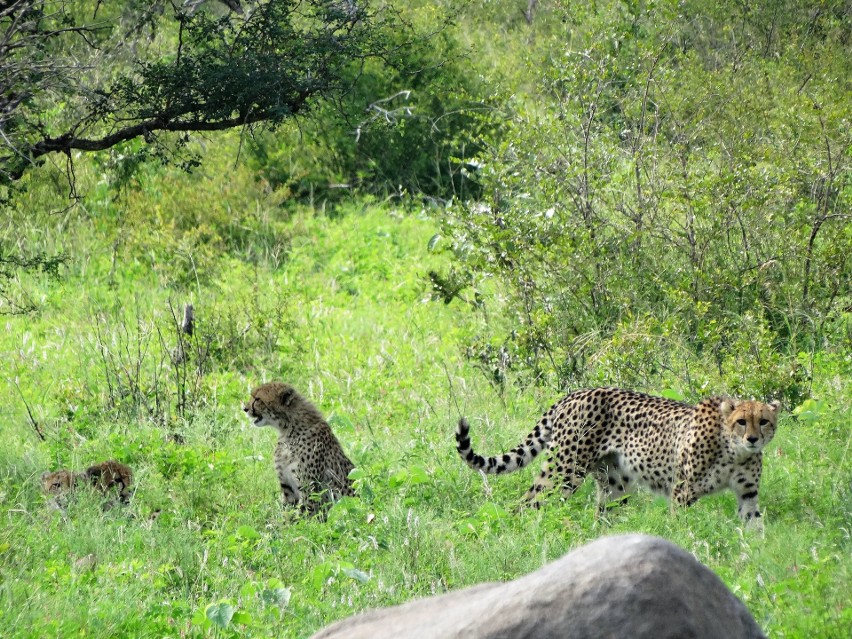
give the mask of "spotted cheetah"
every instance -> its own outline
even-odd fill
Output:
[[[525,496],[525,503],[538,507],[541,493],[560,481],[563,494],[568,497],[581,485],[587,474],[593,474],[598,486],[598,506],[602,509],[610,502],[623,500],[638,484],[671,498],[677,505],[691,505],[702,496],[729,488],[737,495],[739,518],[758,526],[760,514],[757,501],[762,465],[762,450],[774,436],[780,404],[715,397],[706,399],[695,405],[617,388],[596,388],[573,392],[551,406],[524,441],[506,454],[484,458],[472,450],[467,420],[460,418],[456,434],[457,451],[470,467],[485,473],[499,474],[510,473],[527,465],[547,448],[549,460]]]
[[[301,510],[310,514],[317,514],[323,506],[343,496],[355,496],[348,474],[355,467],[345,454],[338,440],[318,409],[288,384],[274,382],[261,385],[252,392],[249,402],[245,404],[244,411],[255,426],[268,426],[276,428],[279,433],[274,459],[284,502],[288,505],[298,505]]]
[[[118,488],[120,501],[126,504],[129,500],[133,476],[131,468],[124,464],[114,460],[110,460],[90,466],[83,472],[75,472],[65,469],[43,473],[40,478],[43,490],[47,493],[56,497],[69,493],[77,486],[81,484],[89,484],[96,487],[106,494],[113,488]]]

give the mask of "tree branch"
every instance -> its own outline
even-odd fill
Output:
[[[220,131],[270,120],[272,116],[265,112],[257,112],[226,119],[211,121],[171,121],[160,118],[153,118],[124,128],[104,137],[92,139],[74,137],[73,133],[69,132],[57,137],[46,137],[32,146],[27,156],[31,164],[40,157],[50,153],[58,152],[68,154],[73,150],[78,150],[90,152],[106,150],[120,143],[158,131],[177,132],[205,132]],[[303,91],[290,107],[291,113],[295,114],[303,109],[311,93]],[[11,180],[19,179],[26,170],[26,166],[21,166],[8,173]]]

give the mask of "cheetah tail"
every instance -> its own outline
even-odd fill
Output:
[[[520,445],[508,452],[501,455],[485,458],[475,452],[472,447],[469,435],[470,427],[466,419],[462,417],[459,421],[456,433],[457,449],[459,456],[473,469],[489,474],[504,474],[512,472],[524,467],[539,455],[546,446],[552,434],[552,427],[549,418],[543,418],[535,428]]]

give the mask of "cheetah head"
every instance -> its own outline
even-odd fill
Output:
[[[72,489],[75,483],[76,478],[74,473],[64,469],[51,472],[46,472],[41,475],[40,479],[43,490],[47,493],[53,495],[59,495]]]
[[[773,437],[775,433],[780,404],[777,400],[767,404],[757,401],[724,400],[719,407],[726,428],[735,447],[743,453],[752,454],[760,452]]]
[[[264,426],[282,427],[282,423],[293,404],[299,400],[299,395],[292,386],[278,382],[272,382],[260,386],[252,391],[250,399],[244,406],[243,410],[256,427]]]

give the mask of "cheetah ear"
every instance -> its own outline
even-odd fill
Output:
[[[51,474],[51,472],[50,471],[46,471],[44,472],[43,472],[40,478],[41,481],[43,481],[48,478]]]
[[[773,401],[768,403],[767,405],[772,411],[777,413],[780,409],[781,405],[780,401],[776,400]]]
[[[295,398],[295,390],[289,386],[285,386],[281,391],[279,397],[280,402],[285,406],[289,406]]]
[[[735,409],[738,402],[735,400],[728,398],[724,398],[721,402],[719,406],[719,410],[722,417],[726,420],[728,419]]]

